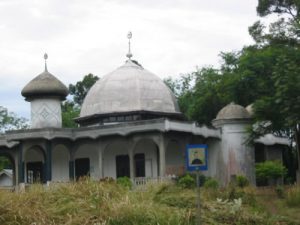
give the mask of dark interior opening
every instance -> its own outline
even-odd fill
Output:
[[[129,156],[127,155],[119,155],[117,156],[116,157],[116,177],[130,177],[130,173]]]
[[[145,154],[141,153],[137,154],[136,153],[134,157],[135,165],[135,177],[145,177]]]
[[[43,163],[41,162],[28,162],[27,165],[27,183],[39,183],[43,182]]]
[[[89,176],[90,174],[90,159],[88,158],[80,158],[75,160],[75,173],[76,179],[77,181],[80,177]]]

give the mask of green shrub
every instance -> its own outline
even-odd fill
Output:
[[[286,196],[286,202],[288,206],[293,207],[300,207],[300,187],[298,186],[294,186],[292,187],[287,191]]]
[[[249,186],[249,181],[246,177],[242,175],[238,175],[237,177],[236,175],[236,182],[237,186],[243,188],[247,186]]]
[[[278,161],[264,161],[266,162],[258,163],[256,165],[256,176],[259,181],[267,181],[268,179],[272,179],[275,181],[279,178],[284,176],[287,172],[287,169]]]
[[[204,184],[204,187],[208,189],[217,189],[219,186],[218,181],[212,178],[210,178],[206,180]]]
[[[125,177],[121,177],[117,178],[117,184],[123,187],[130,189],[132,188],[132,183],[130,179],[131,178]]]
[[[278,197],[280,198],[284,198],[284,190],[283,186],[278,185],[277,187],[276,185],[275,191]]]
[[[183,188],[192,188],[196,186],[196,182],[195,177],[194,179],[191,175],[187,174],[185,176],[181,177],[178,181],[178,185]]]

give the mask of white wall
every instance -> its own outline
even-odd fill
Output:
[[[25,164],[29,162],[43,162],[44,164],[45,159],[44,161],[44,156],[42,150],[37,147],[34,147],[26,150],[24,158]]]
[[[13,186],[13,182],[12,178],[6,175],[7,174],[2,174],[0,177],[0,186],[2,187]]]
[[[185,146],[177,141],[175,140],[170,140],[166,148],[166,175],[180,175],[184,173],[185,171],[186,165],[185,167],[186,162],[185,157]]]
[[[83,158],[89,158],[90,162],[90,177],[95,179],[99,179],[101,176],[100,177],[99,160],[99,156],[98,152],[99,150],[95,144],[91,143],[89,144],[84,144],[80,145],[75,153],[74,161],[74,163],[76,159]],[[74,172],[75,174],[75,171]]]
[[[24,169],[25,175],[24,173],[25,182],[27,182],[27,163],[32,162],[40,162],[45,163],[45,159],[44,157],[43,150],[38,147],[35,146],[31,148],[26,150],[24,154],[25,154],[24,157]],[[45,173],[46,173],[46,171],[42,171]],[[42,174],[41,175],[42,177]]]
[[[64,182],[69,181],[69,165],[70,155],[68,149],[63,145],[57,145],[52,151],[52,181],[61,182],[59,181]]]
[[[134,154],[140,153],[144,153],[145,155],[145,176],[148,177],[157,177],[158,175],[158,168],[157,149],[156,145],[153,141],[149,139],[141,139],[136,145],[134,149]]]
[[[221,145],[221,141],[217,139],[208,139],[206,142],[206,143],[208,147],[208,160],[207,165],[208,163],[208,170],[206,171],[201,172],[206,176],[212,177],[218,179],[218,176],[220,172],[220,169],[224,169],[220,167],[220,162],[219,158],[222,153]]]
[[[59,99],[35,99],[31,101],[31,128],[39,128],[52,127],[61,128],[62,126],[61,107],[61,103]]]
[[[116,156],[119,155],[129,155],[128,150],[129,147],[127,142],[124,140],[112,140],[110,144],[108,144],[106,148],[104,150],[102,155],[103,167],[103,173],[104,177],[111,177],[115,179],[116,179]]]
[[[245,142],[248,136],[246,129],[246,125],[240,124],[225,124],[222,128],[222,147],[220,157],[218,162],[220,166],[219,171],[220,171],[219,175],[224,184],[228,184],[232,175],[243,175],[247,177],[251,183],[255,184],[255,171],[254,167],[255,163],[254,154],[254,147],[247,146]]]

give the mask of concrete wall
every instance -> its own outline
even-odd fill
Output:
[[[166,149],[166,175],[181,175],[185,173],[186,164],[185,155],[186,154],[185,151],[186,151],[185,146],[183,143],[177,140],[171,139],[168,143]]]
[[[54,127],[58,128],[62,127],[61,107],[61,103],[59,99],[36,99],[31,101],[31,128],[37,128]]]
[[[232,176],[237,175],[243,175],[247,177],[252,184],[255,184],[255,173],[254,152],[254,148],[246,145],[246,140],[248,136],[246,129],[246,125],[240,124],[224,124],[222,127],[222,140],[220,156],[218,162],[219,166],[219,179],[224,185],[229,183]]]
[[[64,182],[69,181],[69,165],[70,155],[68,149],[63,145],[58,145],[53,149],[52,150],[52,181],[59,182]]]
[[[219,180],[221,178],[219,177],[220,171],[220,166],[219,159],[221,154],[222,156],[221,149],[221,140],[215,139],[209,139],[205,142],[208,146],[208,170],[206,171],[201,172],[206,176],[212,177]]]
[[[145,155],[145,176],[148,177],[157,177],[158,175],[158,159],[157,154],[158,154],[156,145],[152,140],[148,139],[142,139],[144,140],[140,140],[136,145],[134,149],[134,154],[140,153],[144,153]]]
[[[0,186],[3,187],[13,186],[13,182],[12,178],[5,174],[1,174],[3,175],[0,175]]]
[[[129,147],[127,142],[124,140],[114,140],[116,141],[111,141],[104,150],[102,155],[103,165],[103,173],[104,177],[111,177],[115,179],[116,179],[116,156],[119,155],[129,155],[128,148]]]
[[[99,150],[96,144],[92,143],[85,143],[80,145],[75,153],[74,160],[81,158],[89,158],[90,162],[90,174],[91,178],[98,179],[102,176],[100,175],[99,162],[99,154],[98,152]]]

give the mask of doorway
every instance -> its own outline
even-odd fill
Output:
[[[88,158],[78,158],[80,159],[75,159],[75,173],[76,179],[77,181],[80,177],[89,176],[90,174],[90,159]]]
[[[117,156],[116,157],[116,177],[130,177],[130,173],[129,156],[127,155],[119,155]]]
[[[41,183],[43,180],[43,163],[41,162],[28,162],[26,166],[27,168],[27,183]]]
[[[135,165],[135,177],[145,177],[145,154],[141,153],[137,154],[136,153],[134,157]]]

